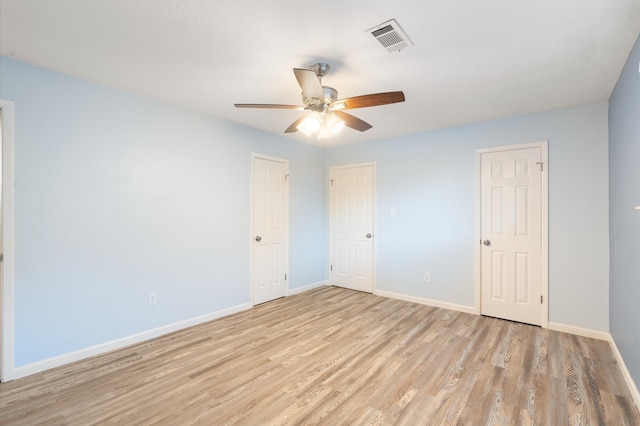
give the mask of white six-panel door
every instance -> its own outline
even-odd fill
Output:
[[[331,167],[330,189],[330,284],[361,291],[373,292],[374,186],[374,164],[365,164],[343,167]]]
[[[481,155],[482,216],[481,231],[483,241],[481,257],[481,314],[540,325],[542,316],[541,241],[541,153],[539,147],[485,153]],[[362,291],[373,292],[374,164],[331,168],[330,203],[330,284]],[[254,305],[286,295],[288,199],[286,176],[288,168],[286,160],[253,157],[253,208],[254,212],[253,271],[252,276]]]
[[[542,299],[542,164],[540,147],[527,148],[485,153],[481,154],[481,314],[537,325],[541,325],[543,304]]]
[[[253,304],[258,304],[285,296],[287,288],[288,246],[288,164],[286,160],[254,155],[252,159],[253,188],[252,201],[253,218],[252,265],[252,280]]]

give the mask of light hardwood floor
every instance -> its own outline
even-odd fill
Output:
[[[322,287],[140,344],[0,385],[0,423],[4,425],[68,424],[79,425],[106,424],[228,425],[323,424],[468,425],[503,424],[563,425],[567,424],[640,425],[640,417],[607,342],[574,336],[522,324],[435,308],[332,287]]]

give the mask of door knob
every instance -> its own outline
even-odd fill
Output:
[[[372,238],[372,234],[370,233],[369,232],[366,236],[366,238]]]
[[[259,235],[255,237],[255,241],[258,242],[260,242],[262,240],[261,235],[260,237]]]
[[[486,239],[488,240],[484,240],[483,243],[486,246],[490,246],[491,244],[490,240]]]

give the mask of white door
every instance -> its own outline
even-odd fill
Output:
[[[253,305],[258,304],[285,296],[287,288],[288,244],[288,162],[285,160],[262,156],[254,155],[252,159],[253,191],[253,204],[252,279]]]
[[[542,297],[542,156],[540,147],[527,148],[485,153],[481,154],[481,314],[537,325],[541,325],[543,304]]]
[[[375,165],[370,164],[331,168],[330,175],[330,284],[338,286],[368,292],[373,292],[373,264],[374,188]]]

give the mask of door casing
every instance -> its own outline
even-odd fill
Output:
[[[541,275],[542,309],[541,327],[548,328],[549,319],[548,310],[549,303],[548,298],[549,293],[548,282],[548,172],[549,168],[548,161],[548,141],[537,142],[493,147],[476,150],[475,160],[476,168],[476,191],[475,208],[476,216],[474,244],[475,248],[475,312],[480,315],[482,311],[481,302],[481,278],[481,255],[482,251],[481,240],[482,236],[481,231],[482,215],[481,206],[482,194],[481,179],[482,175],[481,162],[481,154],[486,153],[497,152],[540,147],[543,171],[541,186]]]
[[[0,381],[5,382],[13,380],[14,376],[14,186],[13,165],[14,159],[13,155],[14,149],[14,103],[0,98],[0,107],[2,115],[2,221],[2,252],[4,256],[0,291],[1,315],[0,370]]]

